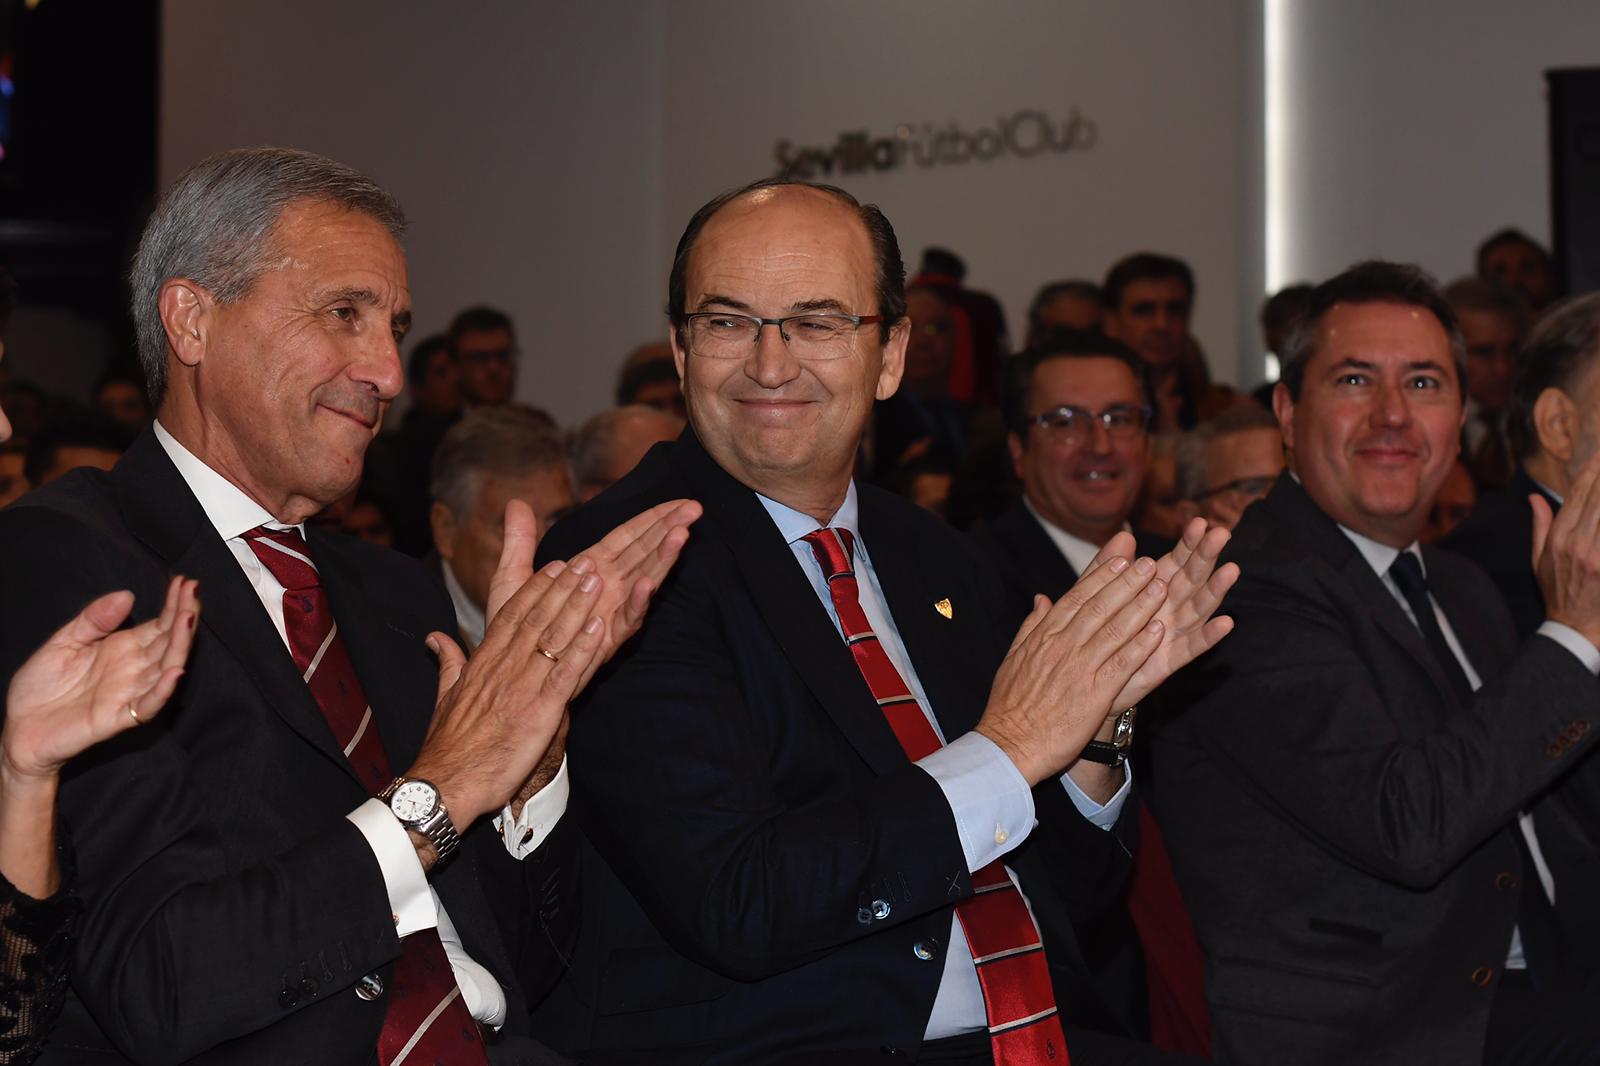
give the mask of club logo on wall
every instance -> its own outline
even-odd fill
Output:
[[[994,125],[968,131],[953,121],[943,124],[899,125],[892,136],[876,137],[866,130],[842,131],[832,147],[797,145],[788,138],[777,141],[774,150],[778,177],[806,179],[872,171],[890,171],[910,166],[929,167],[991,161],[1009,156],[1025,159],[1047,154],[1092,150],[1098,138],[1097,124],[1073,107],[1065,119],[1053,119],[1043,110],[1023,109],[997,119]]]

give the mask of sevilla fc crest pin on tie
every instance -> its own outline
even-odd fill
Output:
[[[933,605],[935,609],[944,619],[949,620],[953,618],[953,608],[950,598],[942,598]]]

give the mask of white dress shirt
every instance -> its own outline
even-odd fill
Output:
[[[1410,620],[1416,625],[1417,620],[1404,594],[1389,572],[1401,550],[1375,541],[1340,525],[1341,532],[1350,540],[1379,577]],[[1583,636],[1564,624],[1547,620],[1537,631],[1570,651],[1593,673],[1600,675],[1600,651]],[[1539,844],[1532,814],[1525,811],[1519,814],[1518,826],[1527,845],[1542,887],[1553,904],[1556,888]],[[1444,638],[1474,692],[1481,687],[1482,681],[1463,649],[1448,619],[1430,592],[1429,600]],[[1526,965],[1519,930],[1514,927],[1506,963],[1506,969],[1526,970]],[[1414,555],[1426,578],[1426,568],[1418,544],[1414,542],[1403,551]]]
[[[1056,526],[1043,517],[1024,495],[1023,500],[1024,506],[1040,524],[1053,543],[1066,559],[1075,574],[1081,576],[1099,552],[1100,547],[1086,540],[1075,536]],[[1127,531],[1131,528],[1124,522],[1122,529]]]
[[[969,871],[976,871],[1019,846],[1036,824],[1031,790],[1011,760],[990,739],[971,731],[917,762],[940,786],[953,812]],[[859,527],[856,486],[852,482],[844,502],[827,526],[850,530],[855,539],[854,566],[862,609],[886,654],[907,685],[941,742],[946,739],[916,674],[886,602]],[[960,922],[953,915],[949,949],[925,1035],[930,1040],[987,1028],[987,1015],[972,955]],[[804,535],[824,526],[811,517],[758,494],[758,498],[782,534],[836,627],[840,625],[825,575]],[[1104,806],[1094,802],[1065,774],[1059,778],[1080,814],[1104,830],[1115,824],[1131,788],[1131,766],[1120,790]],[[1013,881],[1025,888],[1012,872]]]
[[[440,563],[443,582],[452,602],[459,630],[469,646],[465,649],[469,654],[482,643],[486,627],[484,609],[475,604],[463,589],[454,573],[449,561],[441,558]]]
[[[372,848],[383,875],[399,937],[427,928],[437,928],[469,1012],[480,1022],[498,1028],[506,1020],[507,1002],[502,988],[487,970],[468,956],[451,921],[430,885],[409,837],[385,803],[373,797],[347,815]],[[256,556],[242,535],[260,525],[303,532],[303,526],[286,527],[256,502],[179,443],[158,420],[153,427],[158,440],[243,571],[285,645],[289,645],[282,603],[284,588]],[[513,819],[508,806],[495,821],[512,855],[520,860],[537,848],[565,811],[568,789],[565,762],[554,780],[525,804],[519,818]]]

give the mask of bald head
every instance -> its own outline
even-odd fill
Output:
[[[571,447],[573,468],[579,501],[587,501],[623,477],[634,468],[655,443],[676,439],[685,425],[681,418],[651,406],[636,404],[608,409],[593,416],[575,432]]]

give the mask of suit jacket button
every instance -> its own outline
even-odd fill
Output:
[[[1475,969],[1470,976],[1472,983],[1480,988],[1487,988],[1493,980],[1496,972],[1493,967],[1485,965]]]
[[[310,997],[315,997],[319,988],[318,984],[313,978],[306,976],[301,979],[298,986],[300,992]]]
[[[938,941],[930,940],[918,940],[913,947],[913,953],[919,960],[928,961],[934,959],[938,951]]]
[[[373,1001],[377,999],[383,994],[384,986],[380,977],[375,973],[370,973],[357,980],[355,987],[356,994],[364,1001]]]
[[[867,925],[871,923],[872,919],[872,913],[867,907],[862,907],[858,909],[856,916],[858,922],[863,925]]]
[[[1502,871],[1495,876],[1494,881],[1494,887],[1502,892],[1512,890],[1517,887],[1517,879],[1510,871]]]
[[[871,913],[873,918],[880,921],[886,919],[891,914],[891,906],[887,901],[880,899],[872,902],[871,907]]]
[[[298,991],[294,988],[285,983],[279,995],[277,1000],[280,1007],[286,1010],[291,1009],[297,1004],[299,997]]]
[[[1564,750],[1563,745],[1558,742],[1553,742],[1547,747],[1546,752],[1547,756],[1553,759],[1560,757]]]

